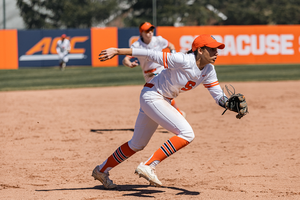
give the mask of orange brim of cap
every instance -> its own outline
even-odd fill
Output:
[[[204,46],[206,46],[212,48],[224,49],[225,47],[226,46],[222,43],[220,43],[216,41],[211,43],[210,43]]]
[[[153,25],[149,23],[146,23],[142,25],[140,29],[140,32],[149,30],[151,28],[155,28],[155,26],[153,26]]]
[[[192,47],[192,51],[196,51],[199,47],[203,47],[206,46],[212,48],[224,49],[225,48],[225,44],[218,42],[217,42],[213,36],[206,34],[202,34],[204,35],[199,35],[193,42]]]
[[[200,45],[196,45],[192,47],[192,51],[196,51],[197,49],[197,48],[206,46],[212,48],[224,49],[225,47],[226,46],[222,43],[220,43],[216,41],[210,43],[203,45],[205,44]]]

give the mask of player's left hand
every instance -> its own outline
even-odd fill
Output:
[[[137,60],[136,60],[132,62],[131,63],[129,67],[132,68],[133,68],[139,65]]]
[[[99,60],[101,61],[105,61],[114,57],[118,52],[117,48],[107,48],[109,49],[102,50],[100,54],[99,55]]]
[[[237,113],[236,118],[240,119],[248,113],[248,108],[247,103],[243,94],[237,93],[239,94],[234,94],[229,98],[225,104],[225,107],[228,109]]]
[[[225,102],[225,106],[226,110],[224,111],[222,115],[226,112],[227,109],[231,111],[233,111],[237,113],[236,118],[240,119],[248,113],[248,106],[244,95],[240,93],[236,94],[235,95],[235,90],[233,86],[231,84],[230,86],[232,87],[233,91],[232,91],[225,85],[226,88],[229,95],[230,95],[229,99]]]

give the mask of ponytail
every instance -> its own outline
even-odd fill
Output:
[[[195,56],[197,56],[197,52],[199,51],[195,50],[197,51],[192,51],[192,49],[190,49],[187,53],[186,51],[187,54],[192,53],[194,53]]]
[[[193,52],[191,48],[190,50],[185,53],[188,54],[189,54]]]

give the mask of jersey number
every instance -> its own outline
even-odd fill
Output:
[[[184,86],[186,87],[181,88],[181,90],[186,91],[191,90],[193,87],[194,85],[195,87],[196,83],[192,81],[188,81],[186,85]]]

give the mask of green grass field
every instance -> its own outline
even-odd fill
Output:
[[[99,67],[94,68],[89,66],[84,67],[67,67],[65,71],[60,71],[58,67],[40,68],[26,68],[15,70],[0,70],[0,91],[32,90],[56,89],[61,88],[72,88],[95,87],[111,86],[130,85],[140,85],[144,84],[141,67],[137,67],[132,69],[123,66],[115,67]],[[222,82],[259,81],[300,80],[300,64],[297,65],[224,65],[216,66],[219,81]]]

